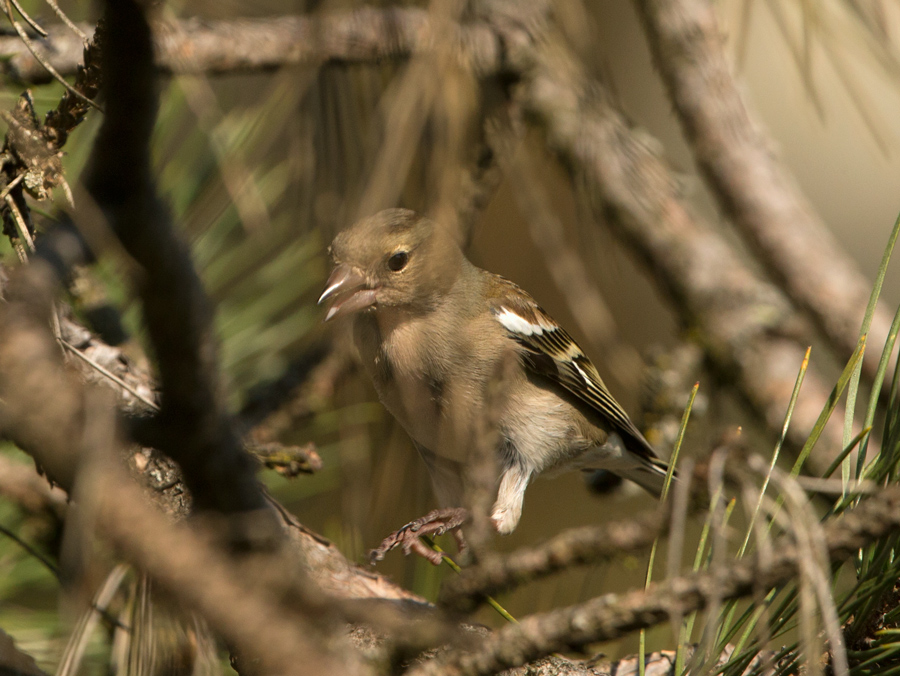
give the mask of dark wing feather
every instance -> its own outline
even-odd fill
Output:
[[[495,318],[504,326],[509,336],[526,349],[525,364],[534,371],[558,383],[568,391],[593,408],[618,431],[630,450],[655,464],[659,462],[653,449],[609,391],[596,369],[571,336],[560,326],[525,292],[513,283],[498,276],[491,305]]]

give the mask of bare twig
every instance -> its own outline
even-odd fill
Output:
[[[89,39],[87,34],[64,13],[55,0],[45,0],[47,3],[70,30],[74,33],[81,39],[83,43],[87,43]],[[43,37],[47,37],[46,31]]]
[[[94,360],[89,356],[65,340],[60,339],[60,343],[67,349],[86,363],[92,368],[145,404],[152,410],[157,411],[161,410],[158,404],[146,397],[133,387]]]
[[[26,13],[17,0],[9,0],[18,12],[25,20],[28,25],[37,33],[42,37],[47,37],[46,31]],[[11,13],[7,16],[12,20]]]
[[[446,582],[441,594],[442,604],[456,610],[467,611],[484,601],[486,596],[494,595],[573,566],[599,562],[630,552],[635,552],[649,547],[664,530],[668,522],[655,512],[637,519],[567,530],[541,545],[520,550],[505,556],[495,555],[479,563],[476,567],[464,570],[461,575]]]
[[[25,222],[21,213],[12,195],[8,194],[3,199],[12,213],[20,236],[26,244],[29,252],[33,253],[35,249],[35,244],[28,227]]]
[[[0,524],[0,533],[13,541],[28,554],[34,558],[40,563],[56,578],[60,578],[60,572],[57,566],[41,552],[25,541],[17,534],[4,526]]]
[[[63,76],[56,70],[52,64],[41,55],[34,43],[29,37],[26,32],[15,18],[10,4],[10,0],[6,0],[5,7],[6,14],[23,43],[27,46],[33,57],[57,81],[73,95],[80,98],[87,104],[99,110],[102,110],[100,106],[94,102],[67,82]],[[39,30],[43,33],[43,28]]]

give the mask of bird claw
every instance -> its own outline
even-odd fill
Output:
[[[434,565],[439,565],[443,559],[443,554],[433,550],[420,540],[420,536],[431,535],[438,536],[453,530],[458,543],[465,544],[461,534],[457,529],[467,521],[469,517],[468,511],[463,508],[448,508],[434,510],[426,515],[409,523],[387,536],[378,547],[370,551],[368,556],[371,566],[383,559],[387,552],[398,547],[402,547],[404,554],[409,555],[412,551],[426,559]]]

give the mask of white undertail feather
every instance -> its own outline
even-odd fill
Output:
[[[492,511],[492,519],[498,532],[502,534],[509,534],[515,529],[521,517],[525,492],[531,477],[532,472],[523,468],[519,464],[515,464],[504,472],[500,484],[496,501]]]

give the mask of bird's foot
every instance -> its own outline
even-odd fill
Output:
[[[434,510],[424,516],[409,523],[386,537],[379,546],[369,552],[369,562],[373,565],[384,558],[385,554],[400,545],[406,555],[415,552],[435,565],[439,565],[443,558],[443,554],[433,550],[420,540],[420,536],[429,535],[438,536],[452,531],[461,550],[465,548],[465,542],[459,529],[469,518],[469,512],[463,508],[448,508]]]

